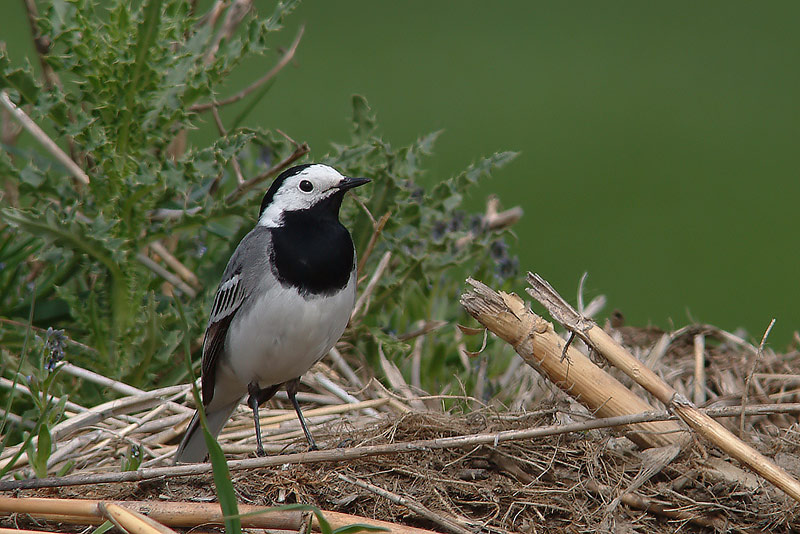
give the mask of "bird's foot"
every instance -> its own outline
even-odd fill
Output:
[[[255,452],[257,457],[266,457],[267,455],[265,451],[262,446],[259,445],[256,450]]]

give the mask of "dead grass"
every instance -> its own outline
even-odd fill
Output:
[[[300,502],[335,511],[439,531],[492,532],[704,532],[708,531],[793,532],[800,529],[800,510],[795,502],[758,477],[733,465],[708,443],[695,439],[674,458],[657,458],[656,449],[644,451],[610,428],[531,439],[379,455],[338,462],[287,464],[276,468],[233,471],[234,484],[242,504],[271,505]],[[750,375],[749,407],[769,405],[784,412],[745,417],[743,439],[797,478],[800,474],[800,442],[797,419],[800,385],[800,352],[793,350],[778,354],[766,348],[753,368],[757,348],[713,327],[698,324],[667,335],[653,328],[606,328],[677,390],[693,398],[698,336],[702,336],[705,408],[740,406],[745,383]],[[303,403],[317,441],[327,450],[332,450],[533,428],[586,420],[587,411],[556,389],[542,386],[525,365],[518,369],[518,383],[530,386],[527,403],[511,412],[492,406],[467,413],[443,413],[436,402],[413,403],[429,407],[427,411],[410,410],[408,396],[395,396],[373,381],[358,391],[334,369],[322,365],[309,374],[305,392],[319,395]],[[123,456],[133,442],[144,447],[144,466],[166,465],[186,419],[183,395],[174,408],[138,403],[135,410],[106,411],[107,416],[59,436],[57,450],[73,450],[52,468],[53,472],[70,459],[81,474],[118,471]],[[160,501],[215,501],[210,474],[169,476],[133,483],[98,484],[13,491],[14,496]],[[303,451],[306,444],[288,406],[263,411],[265,418],[285,416],[283,421],[266,422],[265,433],[271,455]],[[252,457],[254,449],[251,418],[243,408],[220,436],[224,449],[233,457]],[[321,385],[317,372],[360,399],[386,399],[367,408],[350,409]],[[37,522],[19,514],[0,518],[0,526],[36,528]],[[315,416],[313,409],[340,404],[342,413]],[[160,407],[159,416],[126,433],[125,429]],[[720,418],[726,427],[739,434],[740,417]],[[17,476],[31,476],[24,463],[13,470]],[[623,383],[636,389],[625,376],[610,370]],[[506,391],[505,399],[520,398],[520,391]],[[48,522],[45,529],[75,529]]]

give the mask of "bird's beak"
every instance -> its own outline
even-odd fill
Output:
[[[343,190],[348,190],[365,184],[370,182],[371,180],[367,178],[358,178],[344,177],[342,181],[338,184],[337,188]]]

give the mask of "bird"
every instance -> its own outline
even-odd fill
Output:
[[[296,398],[300,377],[332,348],[344,332],[355,304],[357,277],[357,258],[351,235],[339,219],[339,211],[346,192],[371,181],[367,178],[346,177],[329,165],[313,163],[294,166],[282,172],[265,192],[256,225],[240,242],[229,260],[213,300],[202,347],[201,385],[202,401],[210,433],[216,437],[240,402],[247,396],[247,405],[252,409],[257,443],[256,455],[264,456],[258,408],[284,386],[311,449],[317,448]],[[204,462],[208,452],[196,411],[175,454],[175,464]]]

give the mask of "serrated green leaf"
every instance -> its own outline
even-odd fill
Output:
[[[12,89],[16,91],[22,100],[22,104],[35,104],[38,98],[40,89],[29,61],[26,58],[24,67],[20,68],[12,68],[7,52],[3,51],[0,54],[0,90],[5,89]]]
[[[141,90],[143,83],[144,73],[151,68],[148,64],[150,52],[156,41],[160,27],[162,0],[146,0],[143,9],[143,18],[138,26],[134,57],[133,70],[125,85],[125,92],[124,96],[125,106],[120,122],[120,131],[117,148],[120,153],[126,153],[128,149],[128,140],[130,133],[136,96]]]
[[[18,175],[21,181],[34,187],[40,187],[45,180],[43,173],[38,169],[30,165],[28,165],[21,170]]]
[[[32,463],[37,476],[37,477],[42,478],[47,475],[47,462],[50,458],[52,447],[52,441],[48,426],[46,422],[41,422],[39,429],[35,455]]]
[[[360,95],[353,95],[352,99],[353,115],[354,139],[361,142],[366,141],[376,128],[376,119],[366,99]]]
[[[43,218],[17,209],[7,208],[0,212],[5,221],[30,233],[50,240],[84,254],[99,262],[109,270],[112,300],[112,315],[116,334],[122,332],[128,326],[132,311],[127,280],[120,266],[113,258],[122,254],[117,240],[112,239],[107,243],[96,238],[76,221],[72,221],[67,224],[57,220],[54,213],[47,211]],[[96,229],[102,230],[104,224],[101,217],[92,223]]]

